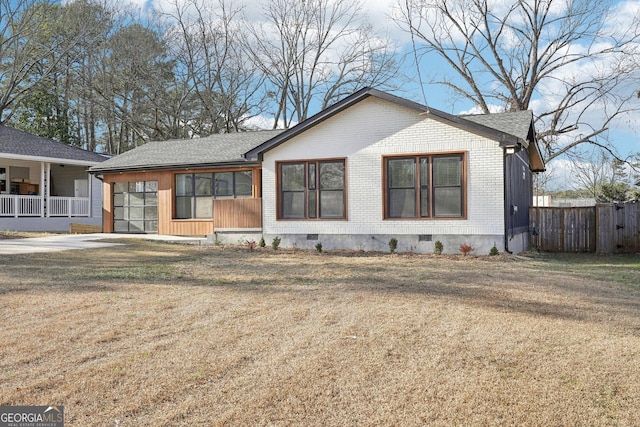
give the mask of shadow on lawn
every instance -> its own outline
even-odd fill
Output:
[[[197,247],[146,241],[136,241],[120,247],[41,254],[34,266],[34,255],[5,256],[0,262],[0,294],[27,292],[100,292],[125,289],[133,284],[221,287],[244,293],[273,294],[285,293],[296,298],[334,297],[344,293],[383,294],[408,294],[419,298],[448,300],[474,307],[482,306],[493,310],[579,321],[608,322],[613,319],[626,329],[640,333],[640,288],[624,281],[628,274],[633,278],[638,264],[634,258],[604,258],[588,254],[568,258],[549,256],[535,256],[529,259],[516,259],[509,257],[501,259],[355,253],[324,253],[320,255],[312,251],[250,251],[236,247]]]

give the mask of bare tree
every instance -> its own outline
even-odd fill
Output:
[[[376,35],[371,26],[364,23],[363,6],[359,1],[345,0],[309,0],[303,1],[273,0],[266,3],[263,10],[264,22],[247,24],[247,36],[244,46],[254,64],[263,72],[269,82],[267,92],[276,105],[274,128],[280,123],[287,127],[308,117],[312,107],[324,108],[332,102],[365,86],[388,86],[397,71],[390,42]]]
[[[417,54],[436,55],[445,61],[448,67],[444,75],[434,78],[434,82],[447,86],[460,96],[472,102],[484,113],[489,113],[496,104],[502,110],[523,110],[535,108],[539,137],[547,161],[591,143],[615,156],[615,150],[606,138],[607,131],[624,114],[638,109],[633,87],[638,67],[635,63],[638,51],[638,16],[614,15],[614,3],[604,0],[514,0],[510,2],[496,2],[488,0],[401,0],[397,21],[413,36]]]
[[[601,192],[604,185],[613,179],[612,158],[606,154],[600,151],[594,151],[589,157],[581,156],[575,156],[571,159],[572,167],[572,173],[578,187],[587,191],[589,197],[597,198]]]
[[[61,62],[68,59],[68,54],[92,29],[81,21],[77,23],[76,28],[65,37],[47,37],[53,27],[57,26],[56,20],[65,19],[65,9],[56,5],[57,2],[44,0],[0,0],[0,123],[3,123],[10,118],[18,100],[26,93],[37,86],[41,80],[47,78],[58,69]]]
[[[593,197],[599,202],[605,203],[612,202],[623,202],[637,199],[637,194],[632,190],[637,176],[637,171],[640,164],[640,155],[631,155],[624,161],[614,158],[607,153],[593,149],[591,153],[584,153],[572,159],[572,175],[576,183],[577,189],[585,192],[589,197]]]
[[[262,76],[246,59],[242,50],[239,9],[232,6],[225,0],[210,2],[203,0],[190,0],[179,2],[174,0],[170,10],[163,10],[164,17],[174,24],[169,34],[172,40],[173,53],[178,63],[177,70],[197,101],[188,122],[193,134],[204,136],[213,133],[241,131],[244,122],[259,109],[262,98],[260,91],[262,84]]]

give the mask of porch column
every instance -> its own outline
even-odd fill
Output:
[[[45,164],[44,162],[40,162],[40,186],[39,184],[40,192],[39,190],[40,196],[40,203],[41,207],[40,211],[40,217],[44,217],[45,215],[45,180]]]
[[[42,176],[43,184],[42,188],[45,205],[42,207],[46,206],[46,217],[50,217],[50,177],[51,163],[43,163],[43,172]]]
[[[88,199],[89,197],[88,206],[88,217],[92,217],[92,175],[89,173],[87,173],[88,178],[87,183],[88,181]]]

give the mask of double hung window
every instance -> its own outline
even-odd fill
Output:
[[[279,194],[279,218],[286,219],[344,219],[346,215],[345,184],[345,160],[324,160],[320,161],[288,162],[278,164]]]
[[[395,157],[387,157],[384,161],[385,174],[386,178],[385,189],[386,200],[385,213],[385,218],[460,218],[465,216],[464,159],[464,154],[447,154],[445,155],[423,155]]]

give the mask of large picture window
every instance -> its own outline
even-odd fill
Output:
[[[345,160],[325,160],[323,161],[310,161],[290,163],[280,163],[278,168],[279,172],[279,218],[288,219],[344,219],[346,214],[345,185]]]
[[[198,173],[175,174],[175,219],[208,218],[213,218],[213,198],[229,198],[252,197],[252,186],[253,178],[252,171],[238,171],[234,172]]]
[[[464,189],[464,154],[448,154],[446,155],[422,155],[403,157],[389,157],[384,160],[385,174],[386,178],[385,189],[386,199],[385,218],[460,218],[465,216]]]

